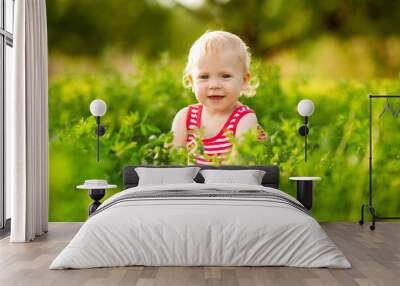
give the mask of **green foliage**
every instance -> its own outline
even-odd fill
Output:
[[[107,192],[108,196],[122,189],[122,169],[125,164],[187,164],[189,153],[185,150],[171,148],[172,135],[170,131],[172,120],[177,111],[188,104],[195,103],[195,97],[182,87],[181,74],[183,63],[174,63],[165,55],[155,65],[142,60],[136,64],[138,71],[126,77],[109,69],[103,73],[74,75],[68,74],[52,79],[49,90],[50,132],[50,221],[81,221],[86,219],[87,205],[91,203],[85,191],[74,188],[86,179],[103,178],[118,185],[119,189]],[[316,184],[315,200],[313,214],[319,220],[345,221],[358,219],[360,206],[366,199],[368,188],[368,93],[396,93],[400,88],[400,80],[379,80],[366,83],[351,81],[324,82],[301,78],[282,81],[278,67],[256,62],[253,69],[260,82],[256,97],[241,100],[256,111],[259,122],[267,132],[269,139],[260,143],[252,133],[247,133],[241,141],[235,143],[235,152],[228,163],[245,165],[260,164],[278,164],[281,169],[281,190],[294,195],[295,185],[288,180],[288,176],[300,176],[304,175],[321,176],[322,180]],[[374,106],[374,151],[374,186],[377,190],[375,202],[381,215],[389,215],[400,212],[400,200],[398,172],[400,165],[397,143],[400,139],[400,124],[387,114],[382,119],[377,120],[385,102],[377,102]],[[314,101],[316,109],[310,120],[310,128],[308,162],[304,163],[304,140],[296,132],[303,122],[296,109],[297,103],[306,97]],[[95,120],[89,111],[89,104],[96,97],[106,101],[108,109],[101,122],[107,129],[106,133],[100,140],[100,162],[96,162],[96,151]],[[393,106],[400,107],[395,101]]]
[[[375,1],[341,1],[337,0],[317,1],[297,0],[293,1],[271,0],[250,0],[198,1],[204,3],[199,7],[192,7],[183,1],[163,0],[132,1],[128,0],[99,0],[95,1],[87,0],[47,1],[47,9],[49,44],[52,50],[73,55],[88,54],[98,56],[112,47],[121,50],[138,51],[154,58],[160,51],[169,50],[178,55],[187,49],[187,45],[207,27],[213,29],[226,29],[239,35],[247,42],[257,55],[261,56],[295,46],[304,41],[313,41],[316,37],[328,33],[343,37],[363,35],[380,36],[389,36],[398,35],[399,14],[400,2],[387,0]],[[75,21],[70,19],[80,19]]]

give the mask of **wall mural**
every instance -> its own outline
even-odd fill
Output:
[[[106,180],[110,187],[105,193],[106,198],[122,189],[122,168],[128,164],[181,165],[193,164],[280,165],[280,189],[295,196],[296,186],[288,177],[301,176],[317,176],[312,213],[319,221],[359,221],[360,207],[368,198],[368,94],[399,94],[400,38],[396,32],[399,20],[395,13],[400,7],[400,3],[370,2],[352,4],[342,1],[324,4],[313,1],[201,1],[77,1],[47,2],[49,50],[50,221],[84,221],[87,217],[88,207],[92,202],[86,189],[76,189],[87,180]],[[377,102],[372,115],[375,119],[373,144],[379,146],[374,153],[374,203],[381,215],[392,215],[400,213],[399,171],[400,163],[397,144],[400,140],[400,124],[390,116],[381,116],[382,110],[397,111],[400,107],[394,99],[388,108],[386,101]],[[309,121],[297,109],[299,101],[310,98],[316,109]],[[105,102],[106,112],[91,109],[90,105],[96,98]],[[299,130],[308,130],[306,138],[299,135]],[[369,16],[373,10],[376,16],[372,21]],[[305,138],[308,158],[305,162]]]

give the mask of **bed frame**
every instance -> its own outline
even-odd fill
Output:
[[[275,165],[263,166],[245,166],[227,165],[215,167],[216,166],[197,166],[203,169],[209,169],[232,170],[246,170],[251,169],[262,170],[267,171],[262,180],[262,185],[267,187],[271,187],[277,189],[279,188],[279,167]],[[162,166],[146,165],[126,165],[123,169],[123,181],[124,189],[135,187],[138,185],[139,178],[135,170],[133,170],[137,167],[168,168],[177,168],[188,167],[186,166],[172,166],[166,165]],[[198,183],[204,183],[204,179],[200,173],[198,173],[194,180]]]

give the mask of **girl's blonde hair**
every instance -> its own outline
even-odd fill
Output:
[[[212,51],[219,51],[227,49],[233,49],[237,51],[239,56],[239,59],[243,65],[244,73],[250,73],[250,69],[251,55],[247,45],[243,41],[243,40],[236,35],[225,31],[208,31],[196,40],[190,49],[186,66],[184,70],[183,81],[184,86],[188,88],[192,88],[192,80],[191,75],[193,66],[200,55]],[[247,89],[242,91],[241,94],[248,97],[253,97],[256,93],[256,89],[258,86],[258,81],[251,80]]]

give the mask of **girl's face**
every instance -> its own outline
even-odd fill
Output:
[[[214,52],[205,53],[199,57],[198,61],[194,64],[192,72],[192,82],[193,90],[198,101],[212,111],[222,113],[231,112],[238,101],[241,90],[247,88],[250,77],[250,74],[244,72],[243,64],[241,63],[237,52],[231,51],[218,51]]]

